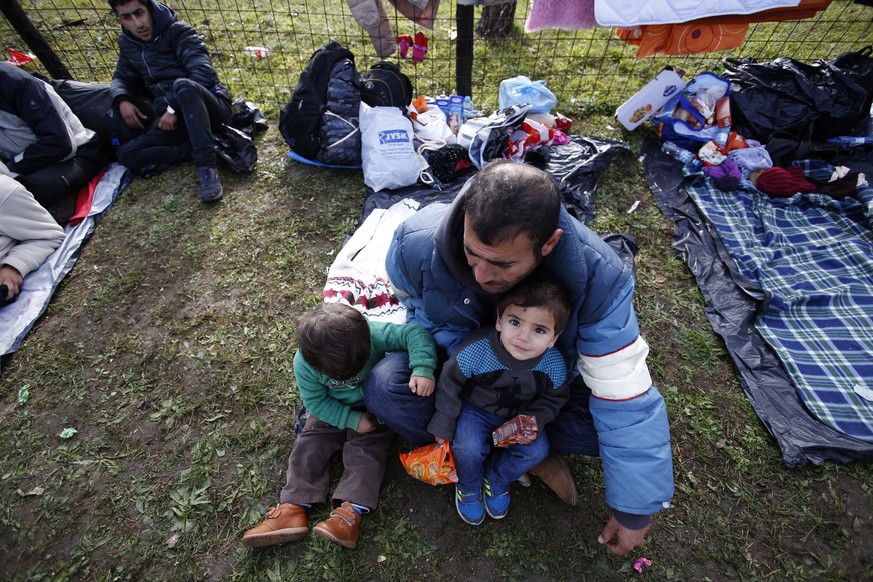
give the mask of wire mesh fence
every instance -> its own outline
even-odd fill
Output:
[[[609,113],[668,63],[694,73],[705,70],[720,72],[722,57],[749,58],[762,61],[785,55],[808,63],[873,44],[872,8],[845,0],[834,0],[827,9],[811,19],[750,24],[744,44],[735,50],[714,53],[636,58],[637,48],[620,40],[612,28],[524,32],[524,24],[531,12],[530,0],[518,0],[504,38],[492,40],[478,33],[473,35],[469,79],[474,103],[486,111],[497,107],[497,90],[501,80],[518,75],[545,80],[558,99],[558,110],[576,115],[581,111]],[[220,77],[236,95],[252,100],[268,115],[275,115],[287,101],[300,73],[313,52],[330,39],[345,45],[356,55],[357,68],[362,71],[380,59],[368,33],[358,25],[346,3],[335,0],[188,0],[172,5],[180,18],[194,25],[207,42]],[[73,78],[82,81],[109,82],[114,68],[120,27],[106,2],[99,0],[21,0],[20,8],[60,58]],[[420,63],[396,53],[390,56],[412,80],[417,94],[437,95],[456,91],[458,75],[458,36],[469,10],[480,23],[484,8],[470,9],[445,0],[440,4],[431,30],[411,20],[384,3],[393,36],[423,33],[428,39],[427,52]],[[26,51],[25,42],[7,19],[0,20],[0,37],[6,47]],[[245,46],[265,47],[270,55],[262,58],[246,54]],[[28,69],[46,74],[43,64],[33,63]],[[18,2],[2,0],[4,7]]]

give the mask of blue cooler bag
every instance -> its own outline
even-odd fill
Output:
[[[703,143],[714,140],[719,132],[724,132],[726,128],[719,128],[716,119],[716,104],[720,98],[730,96],[730,81],[709,72],[699,73],[681,92],[675,95],[651,118],[656,134],[663,140],[673,142],[680,146],[690,150],[697,151]]]

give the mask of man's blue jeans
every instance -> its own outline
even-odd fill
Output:
[[[433,443],[435,439],[426,429],[429,422],[435,411],[433,395],[425,398],[412,393],[408,385],[411,374],[407,352],[392,352],[375,365],[366,378],[364,386],[364,396],[366,408],[397,434],[415,446]]]
[[[177,165],[192,159],[196,167],[215,167],[216,159],[214,151],[213,132],[221,127],[221,124],[229,124],[232,116],[230,105],[223,99],[214,94],[208,89],[189,79],[177,79],[173,86],[175,100],[178,105],[177,110],[178,119],[176,127],[173,131],[165,131],[158,128],[156,124],[144,134],[121,146],[117,152],[118,161],[139,175],[146,166],[157,165]]]
[[[452,446],[458,478],[457,487],[464,492],[478,492],[485,477],[499,490],[503,490],[548,456],[549,448],[548,438],[543,431],[533,442],[524,445],[518,444],[507,447],[493,447],[492,431],[509,419],[491,414],[463,401],[461,410],[456,422],[456,428]]]
[[[433,396],[421,397],[412,393],[408,385],[410,373],[407,352],[394,352],[386,355],[371,371],[365,380],[364,395],[367,409],[396,433],[415,447],[434,442],[434,438],[427,430],[427,426],[435,410]],[[588,403],[591,391],[578,378],[571,389],[570,401],[564,406],[556,419],[547,425],[546,432],[552,451],[590,456],[599,456],[599,446]]]

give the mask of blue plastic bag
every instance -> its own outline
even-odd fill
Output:
[[[502,80],[499,86],[499,108],[502,110],[512,105],[518,105],[531,104],[530,113],[548,113],[557,105],[557,98],[546,86],[546,80],[534,81],[525,76],[518,76],[513,78]]]

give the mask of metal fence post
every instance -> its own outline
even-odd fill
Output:
[[[474,6],[458,4],[456,15],[457,42],[456,47],[456,90],[458,95],[472,96],[473,37],[474,25],[473,27]]]

